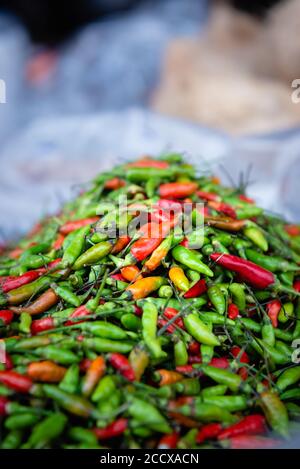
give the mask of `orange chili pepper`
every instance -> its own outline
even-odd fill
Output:
[[[58,233],[57,237],[53,244],[53,249],[58,250],[62,247],[63,243],[65,238],[63,234],[59,233]]]
[[[165,279],[162,277],[157,277],[159,276],[155,277],[149,277],[138,280],[133,284],[126,288],[126,290],[134,300],[135,300],[147,297],[149,294],[158,289],[165,283]]]
[[[104,358],[101,356],[99,356],[91,362],[91,363],[83,380],[82,385],[82,394],[86,397],[90,396],[94,389],[97,384],[103,375],[104,375],[106,367]]]
[[[122,251],[129,243],[131,239],[129,236],[123,236],[119,238],[113,247],[111,252],[112,254],[116,254]]]
[[[115,190],[125,186],[126,184],[127,183],[123,180],[117,177],[115,177],[105,182],[104,187],[106,189],[111,190]]]
[[[160,388],[161,386],[170,385],[182,380],[184,378],[183,375],[175,371],[163,369],[160,369],[155,372],[155,376],[159,379],[159,384]]]
[[[131,265],[129,266],[124,267],[121,269],[121,273],[125,280],[129,281],[130,282],[139,280],[143,278],[141,274],[140,270],[137,266],[133,265]]]
[[[173,235],[170,235],[162,241],[158,247],[154,250],[150,257],[145,263],[143,267],[143,271],[150,272],[158,268],[162,261],[167,255],[169,251],[171,248],[173,239]]]
[[[16,314],[21,314],[25,312],[31,315],[35,315],[40,314],[46,311],[59,302],[59,298],[56,294],[52,288],[47,290],[39,297],[28,307],[13,307],[9,308]]]
[[[67,370],[63,367],[58,365],[51,361],[45,360],[47,361],[34,362],[29,364],[27,368],[27,374],[33,381],[50,382],[54,383],[59,382],[62,380]]]
[[[59,230],[61,234],[66,235],[78,229],[88,225],[91,225],[99,221],[99,217],[89,217],[91,218],[80,219],[82,220],[69,221],[62,225]]]
[[[160,185],[159,189],[159,193],[160,197],[168,199],[171,198],[171,199],[176,198],[174,199],[181,198],[185,198],[193,194],[196,190],[198,186],[197,183],[193,182],[174,182],[170,183],[167,183]]]

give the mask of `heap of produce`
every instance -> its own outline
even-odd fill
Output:
[[[226,188],[214,177],[199,173],[176,153],[156,159],[147,156],[99,175],[74,201],[68,202],[58,214],[44,219],[16,245],[3,247],[0,261],[0,448],[60,448],[266,448],[282,446],[299,431],[300,405],[300,228],[277,216],[266,212],[245,195],[243,187]]]

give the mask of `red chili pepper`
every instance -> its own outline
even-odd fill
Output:
[[[141,308],[136,305],[134,305],[134,309],[135,309],[134,313],[138,316],[142,316],[143,312],[142,308]]]
[[[175,449],[179,440],[179,434],[175,432],[173,433],[168,435],[164,435],[160,440],[157,447],[159,449]]]
[[[201,191],[197,191],[196,193],[198,197],[204,200],[209,201],[220,201],[220,197],[217,194],[209,192]]]
[[[200,279],[199,281],[184,294],[184,298],[188,299],[191,298],[199,297],[200,296],[207,291],[207,287],[205,279]]]
[[[283,443],[279,439],[269,438],[256,436],[242,435],[234,437],[229,440],[231,449],[255,449],[274,448],[279,447]]]
[[[269,317],[271,321],[274,328],[277,328],[278,326],[278,316],[282,306],[280,301],[276,299],[277,300],[273,300],[266,305],[266,310]]]
[[[0,371],[0,383],[2,383],[6,386],[18,392],[23,393],[28,393],[32,386],[32,380],[26,376],[20,374],[16,372],[10,370],[8,371]]]
[[[117,177],[115,177],[105,182],[104,187],[105,189],[110,190],[115,190],[125,186],[126,184],[127,183],[123,180]]]
[[[0,288],[6,281],[15,279],[15,277],[13,276],[3,276],[5,277],[1,277],[0,280]]]
[[[296,280],[293,285],[294,290],[300,293],[300,280]]]
[[[7,398],[3,396],[0,396],[0,416],[5,416],[6,414],[6,407],[9,402]]]
[[[58,250],[62,247],[65,237],[63,234],[59,233],[58,233],[57,237],[53,244],[53,249]]]
[[[6,370],[10,370],[14,368],[14,365],[12,360],[10,356],[7,352],[5,352],[4,357],[4,362],[5,368]]]
[[[130,167],[135,167],[152,168],[165,169],[169,167],[169,163],[165,161],[153,160],[155,159],[148,158],[144,158],[142,159],[141,159],[131,163],[129,163],[125,166]]]
[[[232,355],[236,358],[239,357],[239,361],[242,363],[249,363],[250,361],[248,354],[244,351],[241,354],[241,348],[237,346],[233,346],[230,351]]]
[[[86,316],[90,315],[91,313],[87,308],[85,305],[81,305],[73,311],[73,312],[69,317],[70,319],[83,317]],[[65,324],[65,326],[69,326],[80,323],[85,321],[78,321],[68,320]]]
[[[131,381],[135,381],[135,374],[128,360],[124,355],[118,353],[114,353],[109,355],[109,360],[110,364],[124,376],[127,380]]]
[[[116,254],[120,252],[128,245],[131,240],[132,239],[128,236],[123,236],[119,238],[115,244],[112,249],[112,254]]]
[[[195,370],[191,364],[187,365],[179,366],[176,367],[176,371],[183,374],[188,374],[194,372],[195,372]]]
[[[169,221],[172,215],[172,214],[165,211],[166,210],[159,209],[154,211],[150,214],[150,221],[153,222],[157,223],[161,223]]]
[[[142,261],[147,257],[157,248],[161,241],[161,239],[159,238],[141,238],[133,244],[130,251],[132,255],[136,260],[137,261]]]
[[[228,254],[220,253],[214,253],[209,256],[212,260],[223,267],[240,275],[245,282],[258,289],[265,289],[269,287],[275,283],[275,276],[269,271],[263,268],[252,262],[236,256]]]
[[[8,310],[0,310],[0,323],[2,320],[2,322],[5,326],[10,324],[12,322],[13,318],[14,315],[12,311]]]
[[[99,440],[104,440],[119,436],[124,433],[128,426],[128,420],[124,418],[120,418],[109,425],[105,428],[96,428],[93,430],[96,436]]]
[[[240,200],[250,204],[254,204],[256,202],[251,198],[250,198],[243,194],[240,194],[239,197]]]
[[[29,271],[18,277],[15,277],[6,281],[2,284],[2,290],[5,294],[6,293],[10,291],[32,282],[38,278],[41,275],[39,271],[33,270],[34,271]]]
[[[159,327],[163,327],[167,325],[168,323],[168,321],[162,318],[159,318],[158,321],[158,325]],[[176,331],[176,329],[174,325],[173,324],[169,324],[166,330],[171,334],[175,333]]]
[[[163,316],[169,320],[174,318],[179,312],[177,309],[168,307],[164,309]],[[184,324],[182,318],[178,317],[174,322],[176,325],[182,329],[185,329]]]
[[[189,242],[188,238],[185,237],[181,242],[180,245],[185,247],[188,248],[189,248]]]
[[[300,235],[300,227],[296,225],[287,225],[285,226],[285,230],[291,237],[295,237]]]
[[[189,343],[188,348],[189,353],[193,355],[199,355],[200,353],[200,344],[198,342],[194,341],[193,341]]]
[[[82,220],[69,221],[62,225],[59,230],[61,234],[66,235],[76,230],[85,226],[94,224],[95,223],[99,220],[99,217],[90,217],[92,218],[80,219]]]
[[[234,219],[238,218],[237,217],[236,212],[232,206],[223,202],[212,201],[208,201],[208,206],[212,209],[222,213]]]
[[[32,335],[35,335],[39,333],[44,331],[53,329],[55,327],[55,323],[53,319],[49,315],[48,317],[40,318],[42,319],[33,320],[31,326],[31,331]]]
[[[117,281],[121,281],[126,282],[126,280],[121,273],[117,273],[112,275],[109,277]]]
[[[251,435],[264,434],[266,431],[266,426],[265,419],[262,415],[258,414],[253,414],[255,415],[250,415],[245,417],[237,423],[232,425],[221,431],[217,438],[220,440],[227,439],[241,435]]]
[[[232,303],[228,305],[228,318],[233,320],[237,318],[239,314],[239,310],[237,306],[233,303]]]
[[[222,430],[222,425],[219,423],[213,423],[205,425],[204,425],[199,431],[196,438],[196,443],[201,444],[206,441],[211,439],[215,439],[219,435]]]
[[[225,357],[214,357],[209,364],[211,366],[213,366],[217,368],[225,369],[230,367],[230,363],[228,359]]]
[[[155,206],[154,207],[154,208],[158,207],[168,212],[167,213],[174,213],[182,212],[182,207],[181,203],[175,200],[165,199],[162,198],[157,201]]]
[[[159,190],[159,194],[161,198],[181,199],[187,197],[191,195],[196,191],[197,187],[197,183],[193,182],[186,182],[182,183],[178,182],[175,182],[171,183],[167,183],[160,185]]]
[[[52,261],[45,267],[37,269],[36,270],[40,275],[45,273],[50,270],[54,270],[55,267],[60,265],[62,258],[58,258],[53,261]]]

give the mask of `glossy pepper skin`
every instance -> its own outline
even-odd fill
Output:
[[[180,245],[173,248],[172,253],[173,258],[180,263],[201,274],[211,277],[214,275],[211,269],[202,262],[196,254],[192,251]]]

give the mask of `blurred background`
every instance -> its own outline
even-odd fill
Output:
[[[300,172],[300,103],[292,103],[292,81],[300,77],[300,2],[296,0],[79,0],[72,2],[65,0],[0,0],[0,78],[6,85],[6,104],[0,102],[0,234],[3,240],[17,237],[42,215],[56,210],[63,201],[75,194],[80,184],[89,180],[96,172],[121,160],[135,157],[142,153],[158,153],[168,150],[182,151],[201,169],[209,168],[220,175],[225,183],[237,184],[242,174],[248,174],[249,192],[260,204],[292,221],[299,220],[298,183]]]

